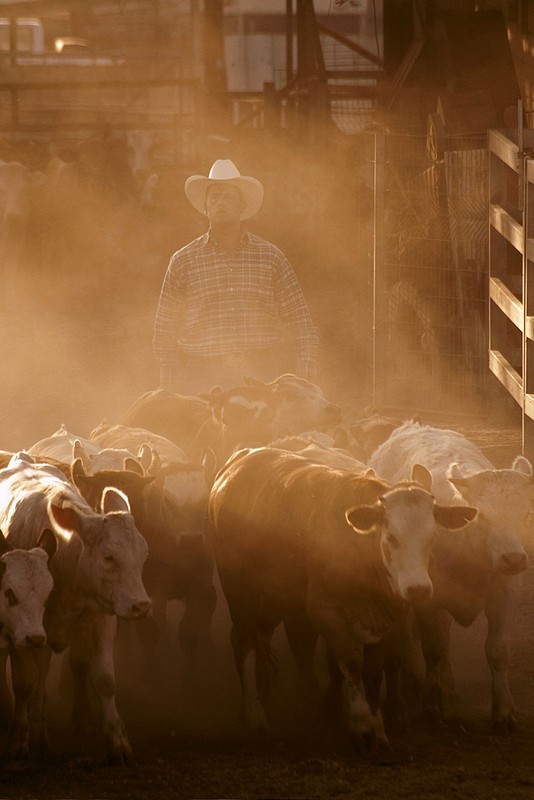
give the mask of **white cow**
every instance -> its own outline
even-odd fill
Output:
[[[342,417],[341,410],[339,406],[328,399],[321,388],[317,385],[305,379],[290,373],[284,373],[271,382],[264,382],[258,379],[245,376],[243,381],[247,386],[266,389],[276,401],[273,428],[274,437],[298,433],[309,430],[332,430],[341,424]]]
[[[10,644],[16,647],[32,647],[41,646],[46,643],[46,634],[43,623],[43,616],[45,604],[54,586],[48,563],[56,551],[56,540],[54,534],[46,528],[38,541],[36,547],[29,550],[13,549],[0,532],[0,648]]]
[[[211,623],[216,603],[216,594],[213,582],[213,559],[207,531],[207,508],[209,493],[215,474],[215,454],[207,450],[199,462],[188,461],[182,450],[173,442],[164,437],[141,428],[103,423],[90,434],[91,440],[102,446],[126,448],[131,454],[149,449],[153,459],[145,471],[156,479],[145,490],[146,510],[137,522],[149,545],[149,557],[145,574],[148,589],[153,601],[154,617],[160,634],[166,630],[166,602],[176,600],[183,602],[184,614],[179,624],[178,633],[184,657],[184,675],[188,684],[193,681],[197,663],[198,643],[201,636],[209,640]]]
[[[138,453],[134,454],[123,448],[102,448],[96,443],[87,438],[70,432],[63,423],[59,429],[47,437],[40,440],[26,450],[30,455],[53,459],[64,464],[71,464],[77,459],[81,459],[86,471],[92,473],[101,470],[113,470],[132,469],[136,470],[139,465],[145,471],[149,466],[152,459],[152,454],[148,446],[140,448]]]
[[[100,513],[93,511],[74,486],[60,470],[48,464],[37,464],[29,454],[15,454],[6,468],[0,471],[0,525],[12,546],[30,549],[36,545],[43,529],[52,527],[57,539],[58,549],[50,565],[55,588],[47,603],[45,621],[48,644],[36,650],[10,648],[15,699],[14,723],[10,745],[14,753],[28,752],[31,732],[33,742],[42,747],[47,745],[46,722],[44,715],[44,690],[51,654],[70,648],[71,663],[78,674],[80,686],[89,677],[100,703],[108,756],[113,761],[123,762],[131,757],[131,748],[121,719],[116,708],[113,649],[116,633],[117,618],[136,619],[148,614],[151,604],[142,581],[142,571],[147,555],[146,542],[135,526],[126,496],[111,487],[104,492]]]
[[[10,646],[17,648],[40,647],[46,645],[46,633],[43,620],[45,605],[53,586],[53,581],[49,568],[49,562],[57,548],[55,536],[51,530],[45,528],[38,542],[38,546],[29,550],[11,548],[4,536],[0,532],[0,650],[5,658],[7,654],[6,648]],[[11,695],[4,680],[0,680],[0,726],[11,719]]]
[[[438,502],[468,503],[478,508],[478,516],[458,539],[439,538],[435,546],[435,562],[432,575],[435,591],[433,600],[417,607],[417,613],[427,667],[425,692],[427,708],[441,716],[443,691],[446,679],[450,678],[449,651],[449,633],[451,618],[463,626],[469,626],[483,610],[488,618],[486,653],[492,676],[492,720],[495,730],[504,732],[516,723],[508,676],[511,644],[520,587],[520,573],[527,568],[527,554],[524,547],[527,537],[528,513],[534,493],[532,466],[526,458],[518,456],[510,469],[496,469],[476,445],[458,432],[407,422],[394,431],[369,459],[369,465],[383,479],[395,481],[407,476],[407,467],[414,459],[428,468],[433,477],[433,492]]]
[[[42,439],[27,448],[27,452],[31,455],[44,456],[52,458],[65,463],[70,463],[75,442],[78,441],[82,444],[85,452],[89,455],[97,454],[101,449],[88,439],[74,434],[68,430],[63,423],[58,430],[54,432],[49,436]]]

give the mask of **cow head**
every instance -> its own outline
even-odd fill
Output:
[[[437,524],[452,530],[458,530],[466,526],[477,515],[477,509],[469,506],[445,506],[437,504],[429,491],[413,485],[395,487],[385,492],[375,504],[368,506],[357,506],[347,510],[346,515],[347,522],[360,534],[367,534],[374,530],[378,536],[382,561],[393,593],[405,600],[427,599],[432,596],[433,588],[429,572],[431,549]]]
[[[87,602],[103,611],[128,619],[133,619],[148,614],[151,604],[142,581],[142,570],[148,554],[147,543],[135,525],[127,497],[117,489],[107,487],[103,492],[100,513],[94,512],[86,506],[78,507],[69,499],[51,499],[48,503],[48,514],[54,527],[63,538],[70,538],[67,546],[72,546],[72,535],[76,534],[83,545],[77,562],[76,587],[84,593]]]
[[[473,545],[494,570],[503,574],[516,574],[526,569],[529,564],[524,546],[529,534],[529,518],[534,492],[534,482],[531,463],[526,459],[521,457],[516,459],[511,469],[490,469],[467,475],[463,474],[458,464],[451,464],[447,474],[448,479],[462,499],[471,504],[476,505],[479,511],[476,528],[473,533]]]
[[[198,395],[209,403],[212,415],[220,432],[222,443],[218,456],[224,460],[230,453],[239,448],[246,446],[256,447],[268,444],[273,438],[273,424],[275,404],[272,397],[261,388],[245,386],[237,386],[225,391],[219,387],[213,387],[209,393]]]
[[[248,386],[264,390],[271,394],[276,403],[275,409],[274,430],[276,436],[295,434],[308,430],[327,430],[334,429],[341,424],[342,416],[340,407],[327,399],[320,387],[303,378],[287,372],[269,383],[253,378],[244,376],[244,383]]]
[[[53,587],[53,580],[48,565],[56,550],[57,545],[55,535],[47,528],[42,534],[36,547],[29,550],[15,549],[10,550],[7,542],[0,532],[0,591],[0,638],[18,648],[36,647],[43,646],[46,642],[46,635],[43,623],[43,616],[46,603]]]

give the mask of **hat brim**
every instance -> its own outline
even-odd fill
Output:
[[[189,201],[198,212],[205,213],[206,196],[208,187],[218,183],[235,185],[241,193],[244,203],[244,208],[241,216],[241,220],[251,219],[259,210],[263,202],[264,194],[263,186],[260,181],[252,177],[246,176],[224,179],[211,179],[205,176],[193,175],[185,181],[185,193]]]

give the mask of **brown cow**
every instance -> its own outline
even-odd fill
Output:
[[[307,461],[298,455],[269,447],[237,452],[217,475],[210,497],[210,517],[213,524],[216,562],[233,624],[231,638],[243,690],[246,721],[250,729],[267,727],[265,704],[268,685],[270,641],[275,627],[284,621],[289,642],[307,685],[313,684],[313,655],[317,633],[323,636],[343,676],[349,728],[361,744],[386,740],[380,707],[378,683],[366,698],[362,681],[363,647],[379,640],[403,617],[407,601],[432,596],[428,566],[436,523],[452,529],[461,528],[476,515],[476,508],[438,505],[428,491],[415,482],[397,485]],[[429,472],[416,466],[413,473],[427,480]]]

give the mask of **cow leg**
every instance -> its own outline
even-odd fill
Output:
[[[11,693],[8,685],[7,670],[7,662],[9,655],[9,649],[7,645],[6,647],[0,647],[0,730],[7,731],[11,721],[12,711],[12,702]]]
[[[315,654],[318,636],[316,631],[302,615],[285,619],[284,625],[289,646],[294,657],[300,674],[304,698],[307,702],[316,700],[319,694],[319,686],[314,667]]]
[[[365,753],[373,751],[377,744],[388,746],[388,741],[386,736],[380,707],[371,708],[367,699],[363,676],[363,648],[352,646],[350,655],[338,660],[339,667],[344,678],[343,691],[343,698],[346,718],[348,722],[349,730],[356,742],[358,749]]]
[[[377,744],[388,744],[380,708],[371,709],[367,700],[363,677],[364,656],[362,639],[363,633],[359,626],[345,617],[343,613],[326,598],[321,589],[310,584],[308,588],[308,615],[319,633],[323,636],[335,659],[343,677],[342,691],[344,712],[350,732],[354,738],[357,746],[362,752],[368,752],[374,749]]]
[[[37,666],[34,661],[32,652],[10,648],[11,662],[12,682],[14,697],[14,706],[12,723],[8,746],[10,754],[16,756],[23,756],[29,754],[30,736],[30,717],[29,713],[30,699],[37,681]]]
[[[377,714],[381,708],[381,689],[383,680],[386,656],[386,642],[382,639],[380,642],[366,645],[363,650],[362,679],[368,704],[373,714]]]
[[[81,617],[72,636],[68,652],[68,658],[73,680],[72,685],[73,695],[72,699],[71,722],[74,731],[85,731],[90,728],[94,713],[89,694],[89,667],[92,655],[92,628],[91,621],[86,618]]]
[[[422,675],[417,663],[416,643],[413,635],[411,614],[407,616],[403,621],[396,625],[388,633],[384,639],[385,650],[383,667],[386,687],[383,711],[387,730],[401,732],[405,730],[408,722],[408,710],[416,708],[422,694]]]
[[[111,764],[126,764],[132,761],[132,753],[124,725],[117,711],[115,696],[114,648],[117,630],[117,620],[115,616],[99,614],[94,616],[93,633],[93,646],[90,658],[88,675],[101,707],[107,754]]]
[[[31,743],[32,747],[45,752],[48,748],[48,740],[45,715],[45,684],[51,656],[50,648],[45,647],[34,650],[20,650],[14,647],[10,650],[12,673],[12,682],[15,699],[12,728],[10,733],[9,750],[12,755],[21,756],[29,753]]]
[[[270,655],[270,648],[265,652],[265,644],[269,645],[274,625],[271,629],[271,635],[267,636],[266,631],[262,637],[253,623],[243,624],[234,620],[231,631],[231,640],[236,664],[243,691],[244,711],[245,723],[249,731],[254,732],[266,731],[269,729],[264,704],[268,691],[268,678],[272,663]]]
[[[492,677],[492,723],[495,733],[506,734],[515,727],[517,722],[514,710],[513,700],[509,685],[509,669],[511,649],[511,642],[518,610],[521,581],[521,576],[507,576],[503,578],[495,575],[492,580],[488,594],[485,612],[488,620],[488,632],[486,642],[486,654]]]
[[[414,604],[414,610],[421,637],[421,645],[426,667],[423,691],[423,711],[428,718],[433,721],[442,721],[444,717],[443,706],[444,688],[448,688],[452,694],[454,684],[449,660],[450,630],[452,619],[448,613],[434,604],[426,603]]]
[[[199,644],[203,640],[207,643],[208,649],[207,658],[211,660],[214,654],[211,633],[211,624],[217,601],[216,589],[211,585],[187,596],[184,601],[184,611],[178,630],[179,640],[184,661],[183,684],[184,693],[188,694],[197,688],[198,672],[200,665],[198,657]]]

